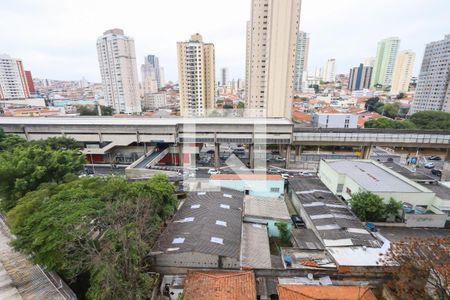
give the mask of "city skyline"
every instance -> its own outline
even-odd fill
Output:
[[[187,1],[177,1],[146,4],[114,7],[114,1],[107,4],[111,7],[107,15],[100,13],[105,3],[100,1],[74,7],[62,1],[58,2],[48,0],[37,3],[7,0],[0,5],[3,15],[0,21],[0,38],[9,42],[3,43],[0,52],[22,59],[26,68],[31,70],[39,78],[78,80],[83,77],[91,81],[100,82],[95,44],[98,33],[111,28],[123,28],[135,41],[138,66],[143,63],[143,57],[148,53],[153,53],[160,57],[161,63],[165,68],[167,80],[175,81],[177,77],[176,64],[176,41],[182,40],[193,32],[202,32],[204,38],[216,45],[217,69],[225,67],[229,68],[230,78],[245,78],[245,46],[246,22],[250,13],[250,1],[241,1],[233,0],[221,9],[221,15],[230,15],[234,17],[228,21],[217,22],[217,3],[213,1],[203,2],[199,0]],[[311,34],[311,42],[309,68],[312,71],[330,57],[336,57],[336,73],[347,73],[349,68],[362,62],[368,57],[376,55],[376,41],[391,36],[399,36],[402,42],[401,49],[412,49],[417,55],[417,61],[422,59],[426,44],[445,35],[449,24],[444,13],[450,9],[450,3],[444,0],[435,0],[432,5],[422,0],[409,1],[401,0],[393,4],[386,0],[376,2],[349,0],[343,5],[330,0],[303,0],[300,29]],[[152,6],[152,10],[162,11],[151,18],[145,18],[149,26],[142,26],[142,21],[148,11],[146,5]],[[419,66],[415,65],[413,76],[418,76]],[[377,18],[367,18],[366,11],[371,11],[370,15]],[[158,28],[158,30],[147,30],[147,28]],[[337,36],[335,32],[341,32],[342,36]],[[436,11],[436,4],[441,8]],[[173,10],[174,5],[180,9]],[[175,26],[181,22],[183,26]]]

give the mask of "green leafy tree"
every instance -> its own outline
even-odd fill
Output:
[[[52,150],[49,146],[44,147],[37,145],[29,145],[18,147],[5,151],[0,154],[0,196],[1,198],[0,207],[3,211],[7,211],[13,208],[16,204],[18,199],[22,197],[28,192],[35,190],[41,184],[47,182],[63,182],[66,175],[70,173],[75,173],[81,170],[84,163],[85,159],[81,152],[77,150]]]
[[[275,225],[278,229],[280,233],[281,238],[284,243],[289,243],[290,241],[290,234],[288,226],[289,225],[285,222],[276,222]]]
[[[378,97],[372,97],[367,100],[365,104],[365,109],[368,111],[375,111],[379,105],[382,105],[381,101],[380,103]]]
[[[410,121],[415,124],[417,128],[424,129],[431,129],[450,130],[450,113],[438,111],[421,111],[423,112],[418,112],[414,114],[410,117]]]
[[[82,144],[74,139],[73,138],[61,137],[52,137],[50,138],[31,142],[31,144],[35,144],[40,146],[43,147],[48,147],[53,150],[77,150],[82,148]]]
[[[385,213],[385,206],[383,202],[383,198],[370,192],[362,192],[353,194],[351,199],[349,203],[353,212],[355,213],[357,217],[363,221],[375,222],[383,220]]]
[[[386,118],[378,118],[380,119],[373,120],[369,120],[364,123],[364,127],[367,128],[382,128],[401,129],[415,129],[416,125],[410,121],[408,120],[401,121],[397,121]]]
[[[400,107],[400,103],[396,102],[392,104],[390,104],[390,103],[382,105],[376,108],[376,111],[381,114],[390,118],[394,118],[398,116],[399,111]]]
[[[112,116],[114,114],[114,110],[113,107],[109,106],[100,106],[101,110],[102,116]]]
[[[245,107],[245,103],[243,102],[239,102],[237,106],[237,109],[244,109]]]
[[[403,207],[403,203],[399,201],[397,201],[391,197],[388,203],[385,204],[385,216],[387,217],[392,216],[396,216],[400,213],[399,212]]]
[[[397,99],[401,99],[405,98],[405,93],[401,92],[397,95],[396,99],[397,97]]]

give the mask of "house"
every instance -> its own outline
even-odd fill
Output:
[[[292,284],[278,284],[279,299],[282,300],[377,300],[368,286],[331,286]]]
[[[249,195],[256,196],[277,198],[284,193],[284,179],[279,175],[251,174],[217,174],[215,175],[211,175],[209,179],[209,184],[215,186],[238,190],[244,192]]]
[[[244,199],[244,222],[254,223],[267,225],[269,237],[280,237],[280,233],[276,224],[282,222],[287,223],[289,230],[291,227],[291,221],[289,213],[284,199],[263,197],[256,197],[247,195]]]
[[[241,253],[241,268],[244,269],[270,269],[272,266],[271,262],[270,249],[269,239],[267,230],[267,226],[263,224],[247,223],[243,223],[242,230]]]
[[[254,273],[249,271],[242,272],[228,271],[230,272],[222,271],[192,271],[190,270],[187,275],[185,282],[182,299],[187,300],[208,300],[212,299],[231,300],[256,300],[256,282]]]
[[[241,236],[243,201],[243,193],[235,190],[223,189],[219,191],[193,192],[188,194],[182,205],[174,216],[172,221],[160,236],[150,254],[153,258],[153,262],[156,267],[203,268],[213,268],[240,269]]]

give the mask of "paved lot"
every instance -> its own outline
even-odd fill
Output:
[[[408,238],[426,238],[436,236],[441,237],[446,236],[450,236],[450,229],[436,229],[414,228],[410,228],[382,227],[378,227],[379,232],[385,237],[392,242],[396,242],[404,240]]]

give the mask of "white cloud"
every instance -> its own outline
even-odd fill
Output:
[[[216,48],[216,68],[229,67],[231,77],[243,77],[245,69],[245,32],[246,22],[250,17],[250,0],[165,0],[129,1],[109,0],[79,0],[75,1],[59,0],[1,0],[0,5],[0,53],[6,53],[23,59],[26,68],[31,70],[36,77],[59,79],[78,79],[84,76],[90,80],[100,80],[95,43],[97,38],[109,28],[123,28],[126,34],[134,37],[139,66],[145,54],[156,54],[165,68],[167,79],[176,80],[176,42],[188,39],[191,34],[197,32],[202,34],[205,41],[214,43]],[[310,66],[321,66],[330,57],[336,57],[338,72],[345,72],[367,57],[375,55],[377,40],[389,36],[398,36],[402,39],[401,49],[410,48],[417,52],[418,66],[426,43],[443,38],[450,28],[448,13],[450,6],[449,0],[303,0],[301,29],[311,33]]]

